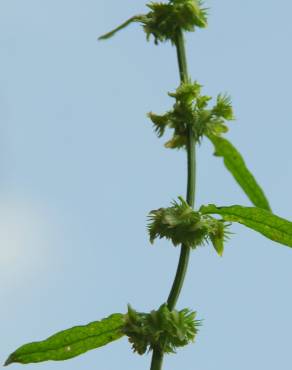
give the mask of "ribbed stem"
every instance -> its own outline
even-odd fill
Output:
[[[179,297],[184,281],[188,264],[190,252],[190,248],[182,244],[179,261],[175,277],[167,302],[169,309],[173,310]],[[187,146],[187,169],[188,173],[187,178],[187,196],[186,196],[188,204],[193,208],[194,206],[195,194],[196,172],[195,140],[194,139],[191,128],[189,126]],[[181,82],[188,82],[188,73],[185,48],[183,33],[179,30],[175,44],[176,48]],[[153,351],[151,366],[150,370],[161,370],[163,361],[163,352],[155,348]]]

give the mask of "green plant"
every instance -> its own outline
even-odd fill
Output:
[[[177,312],[175,308],[183,283],[191,250],[205,243],[211,243],[219,255],[223,255],[224,243],[229,234],[228,229],[232,222],[238,222],[261,233],[272,240],[292,247],[292,223],[272,214],[267,200],[263,192],[246,166],[241,156],[231,143],[221,136],[228,130],[226,122],[234,119],[230,98],[219,94],[212,107],[210,97],[201,94],[202,86],[191,80],[188,74],[183,35],[183,31],[192,31],[197,27],[205,27],[207,23],[207,13],[199,1],[189,0],[172,0],[167,3],[149,3],[149,13],[133,17],[115,30],[101,37],[107,39],[129,24],[135,22],[141,23],[148,39],[153,35],[155,43],[170,41],[175,47],[177,52],[181,83],[175,92],[169,94],[174,100],[174,107],[164,114],[148,113],[158,136],[163,136],[168,129],[172,130],[172,138],[165,143],[167,148],[186,150],[188,162],[188,181],[186,201],[181,197],[168,208],[160,208],[150,212],[148,225],[151,243],[157,238],[167,238],[176,246],[181,244],[181,254],[175,279],[167,302],[149,313],[138,313],[129,306],[127,314],[114,314],[103,320],[81,327],[72,328],[59,333],[41,342],[31,343],[21,347],[9,356],[6,365],[14,362],[23,363],[39,362],[49,360],[65,360],[102,346],[127,335],[134,351],[141,355],[148,351],[153,352],[151,370],[161,370],[164,353],[173,353],[178,348],[195,340],[200,321],[196,321],[196,313],[186,309]],[[222,157],[226,166],[249,198],[255,207],[244,207],[240,206],[220,207],[209,205],[194,209],[195,187],[195,147],[204,138],[210,139],[215,148],[215,155]]]

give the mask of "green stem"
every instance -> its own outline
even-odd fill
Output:
[[[159,349],[154,349],[153,352],[151,364],[151,370],[158,370],[162,369],[163,357],[163,352]]]
[[[186,55],[184,39],[182,31],[180,31],[182,30],[178,31],[175,44],[177,52],[177,57],[178,61],[180,78],[181,82],[187,82],[189,78],[188,75],[188,71]]]
[[[179,297],[183,284],[188,264],[190,252],[190,248],[189,248],[182,244],[180,257],[175,277],[167,302],[169,309],[173,310]],[[195,191],[196,169],[195,147],[195,143],[191,128],[189,128],[188,136],[187,149],[187,168],[188,172],[187,189],[187,196],[186,196],[188,204],[192,207],[194,207]],[[177,38],[176,44],[179,67],[181,82],[185,82],[188,81],[188,74],[184,41],[182,32],[179,32]]]
[[[169,309],[173,310],[179,297],[184,281],[188,265],[190,253],[190,248],[182,244],[179,261],[175,277],[167,302]],[[196,173],[196,158],[195,141],[190,127],[189,129],[187,147],[187,168],[188,172],[187,181],[187,201],[190,206],[194,208]],[[184,40],[182,31],[179,31],[175,42],[177,54],[181,84],[188,81],[188,73],[185,48]],[[163,361],[163,351],[154,348],[153,352],[151,366],[150,370],[161,370]]]

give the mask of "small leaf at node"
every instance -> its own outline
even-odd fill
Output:
[[[98,40],[106,40],[114,36],[116,33],[125,28],[132,23],[141,22],[144,16],[142,15],[137,15],[132,17],[113,30],[99,37]]]

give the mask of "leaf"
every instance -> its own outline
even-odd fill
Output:
[[[221,257],[223,256],[224,248],[224,237],[219,237],[216,235],[210,235],[210,239],[212,243],[214,248],[219,256]]]
[[[112,315],[100,321],[94,322],[84,326],[77,326],[60,332],[50,337],[43,341],[26,344],[22,346],[10,355],[4,365],[6,366],[12,363],[21,363],[23,364],[41,362],[50,360],[57,361],[66,360],[82,354],[90,350],[98,348],[118,339],[124,335],[122,331],[124,324],[124,315],[120,314],[112,314]]]
[[[208,135],[208,137],[212,142],[215,148],[215,152],[214,155],[221,157],[223,157],[225,166],[231,173],[237,182],[253,204],[257,207],[270,211],[271,209],[268,201],[263,191],[255,179],[251,172],[247,168],[243,158],[237,150],[229,141],[224,138],[212,135]]]
[[[226,207],[218,207],[214,205],[209,205],[200,207],[200,212],[203,214],[217,214],[222,216],[225,221],[238,222],[262,234],[268,238],[279,243],[292,247],[292,222],[277,216],[263,209],[254,207],[245,207],[237,205]]]
[[[125,28],[132,23],[139,22],[141,21],[144,16],[140,15],[135,15],[137,16],[134,16],[129,19],[113,30],[99,37],[98,40],[104,40],[108,39],[112,37],[119,31]]]

